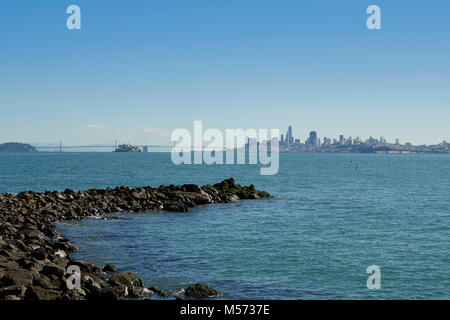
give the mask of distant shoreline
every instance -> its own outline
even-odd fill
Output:
[[[360,155],[364,154],[381,155],[424,155],[428,154],[439,155],[450,155],[450,152],[341,152],[319,151],[279,151],[279,153],[288,154],[337,154]],[[100,151],[63,151],[61,152],[56,150],[54,151],[41,151],[37,150],[37,152],[11,151],[0,151],[0,154],[19,154],[30,153],[37,154],[35,153],[44,154],[60,154],[67,153],[65,154],[82,153],[92,153],[115,154],[135,154],[158,153],[171,153],[171,151],[159,151],[137,152],[122,152]],[[244,152],[247,153],[256,153],[254,152]]]

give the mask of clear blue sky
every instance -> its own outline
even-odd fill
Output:
[[[157,144],[169,141],[168,132],[181,127],[192,129],[194,120],[203,120],[205,127],[228,128],[281,128],[284,132],[290,123],[295,136],[304,140],[310,130],[317,130],[320,136],[383,137],[416,143],[435,143],[450,138],[450,0],[423,1],[349,0],[344,1],[254,0],[193,0],[105,1],[101,0],[43,1],[3,0],[0,7],[0,141],[55,142],[61,139],[68,144],[111,143],[115,140],[140,144]],[[371,4],[380,5],[382,15],[382,30],[369,31],[366,27],[366,7]],[[80,5],[82,12],[82,30],[66,29],[66,7],[71,4]]]

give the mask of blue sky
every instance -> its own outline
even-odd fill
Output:
[[[419,144],[450,140],[450,1],[417,1],[355,0],[337,1],[239,0],[61,1],[39,1],[3,0],[0,9],[0,141],[55,142],[61,139],[67,144],[111,143],[115,140],[140,144],[158,144],[168,142],[170,132],[177,128],[193,129],[193,120],[203,120],[205,128],[281,128],[284,132],[289,124],[293,126],[294,136],[305,139],[309,131],[317,129],[319,136],[336,137],[340,134],[356,137],[383,136],[392,141],[397,138]],[[371,3],[381,7],[382,30],[369,31],[366,27],[366,9]],[[82,30],[66,29],[66,7],[72,4],[80,6],[82,14]]]

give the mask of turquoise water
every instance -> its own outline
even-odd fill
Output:
[[[446,155],[286,154],[280,154],[280,172],[274,176],[259,176],[259,166],[239,165],[232,166],[172,165],[169,153],[127,154],[91,153],[41,153],[37,154],[0,154],[0,192],[36,191],[112,187],[119,185],[135,186],[190,183],[207,184],[233,176],[239,184],[255,184],[257,188],[271,192],[275,197],[267,200],[245,201],[234,204],[218,204],[197,208],[188,213],[155,212],[123,215],[125,219],[117,221],[87,220],[60,224],[59,229],[81,249],[75,256],[100,264],[111,262],[124,271],[136,272],[149,284],[177,290],[193,282],[206,282],[225,294],[225,298],[276,299],[450,299],[450,157]],[[381,290],[369,290],[366,285],[368,265],[378,265],[381,269]],[[349,160],[359,161],[359,171]]]

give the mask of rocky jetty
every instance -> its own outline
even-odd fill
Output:
[[[70,254],[78,249],[70,241],[59,234],[56,228],[57,221],[81,219],[87,217],[101,217],[109,213],[134,212],[143,212],[159,210],[186,212],[192,207],[221,202],[235,202],[241,199],[252,199],[265,198],[270,196],[267,192],[256,190],[253,185],[247,187],[237,185],[232,178],[213,185],[200,186],[192,184],[178,186],[169,186],[133,188],[121,187],[102,189],[92,189],[84,191],[74,191],[67,189],[63,192],[49,191],[42,193],[27,191],[16,194],[0,194],[0,299],[13,300],[31,299],[40,300],[82,300],[86,299],[115,300],[134,298],[144,298],[155,293],[165,297],[171,294],[161,289],[147,286],[134,273],[114,273],[118,270],[114,265],[97,266],[87,261],[72,259]],[[220,294],[213,289],[197,283],[186,290],[188,296],[194,297],[216,295]],[[81,272],[73,271],[74,267]]]

